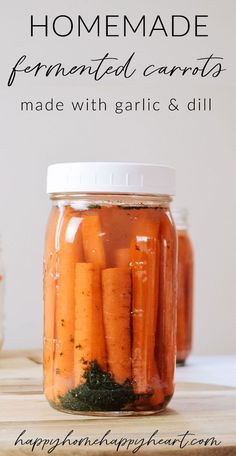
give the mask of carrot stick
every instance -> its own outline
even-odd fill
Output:
[[[106,261],[106,268],[119,267],[116,261],[116,253],[119,249],[130,246],[131,236],[131,228],[132,224],[130,221],[131,216],[129,213],[129,211],[116,206],[112,206],[108,207],[104,206],[99,210],[99,214],[102,227],[102,230],[104,234],[104,245]],[[127,268],[127,264],[123,266]]]
[[[56,341],[55,364],[55,397],[61,396],[69,389],[73,387],[74,383],[74,334],[75,302],[74,292],[75,284],[75,271],[76,263],[83,260],[82,242],[81,235],[81,224],[82,220],[71,207],[66,207],[61,222],[61,226],[59,236],[59,246],[57,272],[58,276],[57,290],[56,323]]]
[[[193,256],[191,243],[186,232],[184,231],[178,231],[178,288],[177,311],[177,361],[184,361],[187,357],[191,349],[192,341],[192,316],[193,282]]]
[[[131,310],[131,277],[129,267],[124,268],[110,268],[102,271],[103,305],[104,319],[105,335],[108,357],[108,368],[112,373],[115,379],[118,383],[122,383],[126,380],[131,378],[131,330],[130,326]]]
[[[83,374],[90,362],[95,361],[99,364],[102,369],[106,369],[106,355],[104,331],[102,304],[101,275],[99,266],[91,263],[76,263],[75,291],[75,298],[76,302],[75,313],[75,349],[74,353],[75,375],[75,386],[84,382]]]
[[[145,282],[144,257],[143,253],[136,247],[135,240],[131,245],[132,282],[132,303],[133,325],[133,334],[132,357],[132,376],[135,383],[135,391],[138,393],[148,393],[147,363],[148,352],[147,347],[148,342],[147,338],[145,321],[146,319],[146,299],[145,295],[146,289]]]
[[[176,335],[177,349],[177,361],[184,361],[187,355],[187,342],[186,338],[187,334],[187,316],[188,308],[187,310],[186,281],[186,244],[185,240],[186,236],[179,235],[178,236],[178,280],[177,303],[177,331]]]
[[[115,266],[119,268],[125,268],[129,267],[130,259],[130,249],[128,248],[119,248],[121,249],[117,249],[114,254],[115,258]]]
[[[157,365],[156,353],[155,351],[157,334],[158,332],[158,323],[159,299],[160,273],[160,241],[158,238],[156,241],[156,301],[156,305],[154,308],[154,314],[153,321],[150,321],[150,326],[152,323],[152,328],[151,332],[154,336],[152,343],[154,347],[154,354],[150,369],[150,375],[149,373],[150,381],[150,385],[153,391],[153,393],[150,399],[149,403],[154,406],[164,403],[164,396],[163,387],[160,376],[159,372],[159,368]],[[159,225],[158,227],[158,233],[159,231]]]
[[[93,215],[85,214],[82,225],[82,233],[84,254],[86,262],[96,264],[100,266],[101,268],[105,268],[106,264],[105,253],[103,241],[102,236],[102,229],[100,220],[99,215]]]
[[[45,242],[44,261],[44,349],[43,353],[44,375],[44,390],[47,397],[50,401],[54,399],[53,388],[53,372],[54,350],[54,336],[55,314],[56,286],[56,261],[57,257],[56,246],[56,232],[59,216],[59,208],[54,207],[51,212],[49,219]]]
[[[148,393],[153,392],[153,382],[157,379],[160,386],[157,367],[155,364],[155,345],[158,305],[158,275],[157,242],[157,237],[140,236],[136,236],[136,240],[132,241],[131,246],[131,258],[133,287],[133,332],[132,365],[133,377],[136,393]],[[160,390],[160,403],[164,400],[163,394]],[[156,223],[154,232],[158,233],[158,228]]]
[[[151,215],[150,214],[146,209],[140,209],[136,211],[135,210],[136,214],[135,221],[132,226],[132,238],[140,237],[145,236],[143,237],[158,238],[159,228],[159,220],[158,222],[156,213]]]
[[[162,383],[164,386],[164,392],[166,396],[172,395],[174,390],[173,382],[175,365],[176,343],[176,335],[174,330],[176,321],[176,238],[175,229],[171,224],[168,215],[163,213],[160,226],[161,259],[160,282],[160,303],[158,323],[157,344],[157,348],[158,364]]]
[[[152,364],[153,368],[150,378],[150,386],[153,392],[151,397],[149,400],[149,405],[153,406],[154,407],[161,404],[164,404],[164,400],[165,400],[164,396],[163,387],[160,376],[156,361],[155,359]]]
[[[184,265],[179,262],[178,267],[178,282],[177,305],[177,331],[176,335],[177,347],[177,360],[180,361],[185,359],[187,346],[186,345],[186,333],[187,329],[186,325],[187,323],[186,316],[187,318],[186,312],[187,310],[186,305],[185,280],[185,269]]]
[[[186,291],[187,313],[186,321],[187,329],[187,335],[188,353],[188,355],[191,350],[192,346],[192,331],[193,311],[193,297],[194,292],[193,289],[194,285],[193,281],[194,277],[193,276],[194,272],[193,257],[193,252],[192,245],[190,239],[188,239],[188,249],[186,267]]]

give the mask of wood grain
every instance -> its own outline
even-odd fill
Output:
[[[132,417],[94,417],[65,414],[52,409],[45,400],[42,391],[42,367],[40,363],[40,353],[19,353],[0,356],[0,456],[36,454],[47,454],[48,447],[43,450],[36,447],[33,453],[30,446],[14,446],[14,442],[22,431],[26,430],[24,440],[38,437],[52,439],[59,438],[63,440],[68,433],[73,430],[73,439],[89,436],[91,440],[102,437],[108,429],[112,430],[109,438],[148,439],[154,431],[158,429],[158,438],[173,439],[189,430],[198,440],[213,437],[222,442],[218,447],[202,447],[198,445],[181,449],[176,446],[161,445],[155,446],[145,446],[134,454],[172,455],[185,454],[190,456],[203,455],[216,456],[221,455],[228,456],[236,456],[236,388],[219,385],[212,385],[200,383],[177,383],[175,395],[167,411],[159,415]],[[58,455],[114,455],[119,453],[132,455],[133,446],[128,450],[123,446],[117,453],[115,445],[108,446],[69,446],[59,447],[51,454]],[[185,375],[182,370],[181,376]]]

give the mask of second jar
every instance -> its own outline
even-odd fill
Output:
[[[95,163],[53,165],[49,168],[48,189],[53,203],[47,231],[44,262],[44,294],[45,316],[44,343],[44,392],[51,405],[62,411],[95,414],[116,413],[120,414],[153,413],[164,409],[174,392],[176,289],[176,234],[169,207],[173,190],[173,170],[155,165]]]
[[[173,212],[174,220],[177,228],[178,248],[178,282],[177,305],[177,332],[176,336],[177,344],[177,365],[184,365],[187,358],[191,352],[192,346],[193,313],[193,250],[191,241],[188,230],[188,212],[184,209],[175,209]]]

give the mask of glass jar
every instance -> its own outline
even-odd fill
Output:
[[[163,410],[172,397],[174,390],[176,296],[176,234],[170,211],[171,196],[173,192],[174,173],[172,169],[155,165],[108,163],[75,163],[52,165],[48,171],[48,189],[52,202],[52,208],[47,229],[44,260],[44,392],[51,405],[61,411],[83,414],[114,415],[148,414]]]
[[[1,349],[3,344],[4,338],[4,325],[3,327],[4,319],[4,270],[2,254],[2,250],[1,237],[0,238],[0,351]]]
[[[185,209],[173,210],[173,215],[177,230],[178,246],[178,276],[177,309],[177,365],[184,365],[186,360],[190,353],[192,348],[192,331],[193,309],[193,253],[192,244],[189,236],[187,218],[188,220],[188,214]]]

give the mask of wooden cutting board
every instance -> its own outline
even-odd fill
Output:
[[[87,446],[85,439],[80,444],[58,446],[51,454],[56,455],[113,455],[121,453],[127,455],[137,454],[170,455],[186,454],[190,456],[207,455],[236,455],[236,388],[200,383],[177,383],[175,395],[167,411],[159,415],[142,417],[102,418],[64,414],[50,408],[42,393],[42,369],[40,352],[36,351],[2,353],[0,360],[0,456],[5,455],[50,454],[46,452],[54,446],[48,443],[42,451],[43,442],[37,441],[40,445],[32,451],[32,446],[36,438],[63,441],[69,432],[71,442],[88,437]],[[28,444],[23,445],[19,444],[13,445],[23,430],[22,444],[28,440]],[[194,445],[188,445],[181,449],[180,442],[173,443],[174,439],[181,440],[183,446],[194,439]],[[213,436],[219,444],[211,446],[211,439],[205,447],[204,445]],[[95,439],[101,440],[105,433],[107,442],[103,439],[102,444],[94,443]],[[156,431],[154,439],[147,445],[149,438]],[[187,432],[194,435],[186,435]],[[89,447],[88,443],[94,444]],[[120,446],[117,450],[120,441]]]

